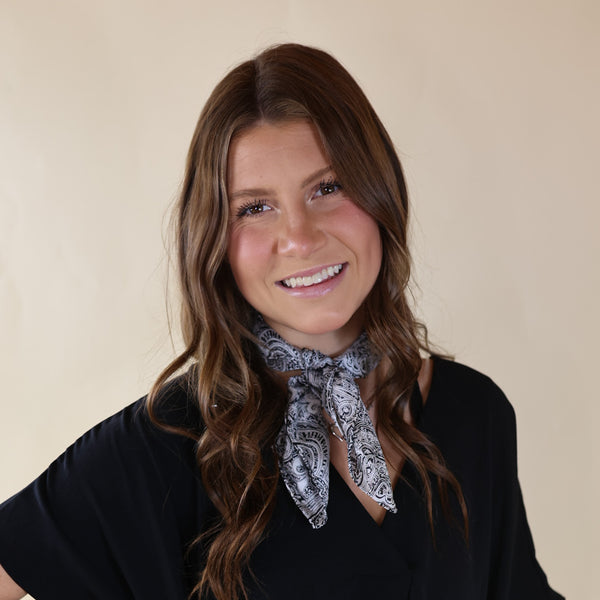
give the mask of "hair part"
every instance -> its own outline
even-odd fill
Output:
[[[161,374],[149,394],[148,409],[151,418],[160,426],[157,410],[161,390],[169,378],[192,360],[196,365],[197,376],[194,391],[204,426],[201,435],[177,428],[179,434],[195,436],[198,441],[196,456],[204,485],[222,520],[207,532],[199,532],[198,542],[207,544],[206,561],[193,595],[210,589],[218,600],[230,600],[246,595],[243,578],[252,552],[263,538],[274,507],[279,473],[273,445],[283,420],[288,393],[259,357],[251,339],[251,308],[239,292],[226,259],[228,235],[227,161],[232,139],[260,122],[277,123],[306,118],[316,127],[333,168],[349,196],[379,224],[383,253],[379,277],[365,302],[366,332],[375,347],[392,365],[377,390],[377,428],[391,440],[399,454],[413,466],[419,475],[432,531],[434,526],[434,499],[431,477],[436,483],[445,513],[449,511],[447,498],[450,490],[456,495],[467,534],[466,504],[459,485],[431,440],[404,419],[421,364],[420,350],[427,349],[426,329],[415,320],[406,297],[412,261],[407,246],[408,196],[402,169],[390,138],[358,84],[337,60],[321,50],[296,44],[282,44],[268,49],[233,69],[214,89],[199,118],[189,150],[182,190],[176,209],[177,262],[182,294],[181,321],[185,349]]]

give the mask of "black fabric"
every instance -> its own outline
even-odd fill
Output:
[[[250,566],[259,583],[248,577],[250,599],[293,600],[349,600],[371,598],[427,600],[557,600],[562,597],[551,590],[535,556],[517,477],[514,411],[500,390],[486,377],[466,367],[436,357],[431,389],[418,426],[436,442],[463,488],[468,503],[471,533],[468,547],[462,540],[461,531],[436,511],[435,544],[428,523],[416,476],[406,467],[394,493],[398,514],[387,513],[381,526],[377,526],[332,466],[330,485],[329,520],[323,528],[314,531],[281,485],[268,535],[254,553]],[[186,599],[200,568],[201,546],[187,552],[191,542],[216,516],[195,468],[194,442],[157,429],[147,420],[142,399],[87,432],[27,488],[0,506],[0,562],[16,582],[37,599]],[[198,415],[181,384],[171,384],[164,418],[172,423],[199,423]]]

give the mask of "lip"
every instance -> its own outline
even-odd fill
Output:
[[[330,266],[332,267],[337,265],[342,264],[342,269],[338,274],[319,283],[306,287],[289,288],[283,285],[282,280],[276,282],[277,287],[291,296],[305,298],[313,298],[322,296],[334,290],[342,281],[346,274],[348,263],[346,262],[340,263],[336,263],[325,265],[296,273],[284,279],[295,277],[311,276]]]

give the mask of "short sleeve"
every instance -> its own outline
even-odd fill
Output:
[[[513,408],[500,390],[496,387],[499,400],[492,406],[492,420],[495,424],[494,457],[494,471],[492,493],[494,500],[493,535],[490,576],[490,600],[564,600],[562,596],[552,590],[549,585],[545,574],[537,560],[533,541],[527,518],[518,476],[517,459],[516,419]]]
[[[0,563],[17,583],[38,600],[54,599],[186,598],[185,581],[186,577],[185,550],[196,527],[203,503],[201,485],[193,470],[193,452],[180,437],[162,432],[152,426],[145,415],[144,402],[139,401],[95,427],[79,439],[27,488],[0,505]],[[191,511],[195,499],[197,508]]]

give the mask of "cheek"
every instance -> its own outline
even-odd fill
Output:
[[[348,204],[342,216],[341,213],[337,221],[340,228],[348,238],[350,244],[354,245],[356,252],[366,260],[370,267],[378,272],[381,264],[382,256],[382,245],[379,227],[374,219],[367,213],[352,202]]]
[[[268,266],[268,260],[270,255],[271,245],[269,238],[264,231],[259,231],[259,228],[248,227],[244,228],[235,229],[230,232],[227,250],[227,255],[230,266],[235,279],[239,287],[242,287],[244,281],[251,277],[255,277],[265,270]]]

